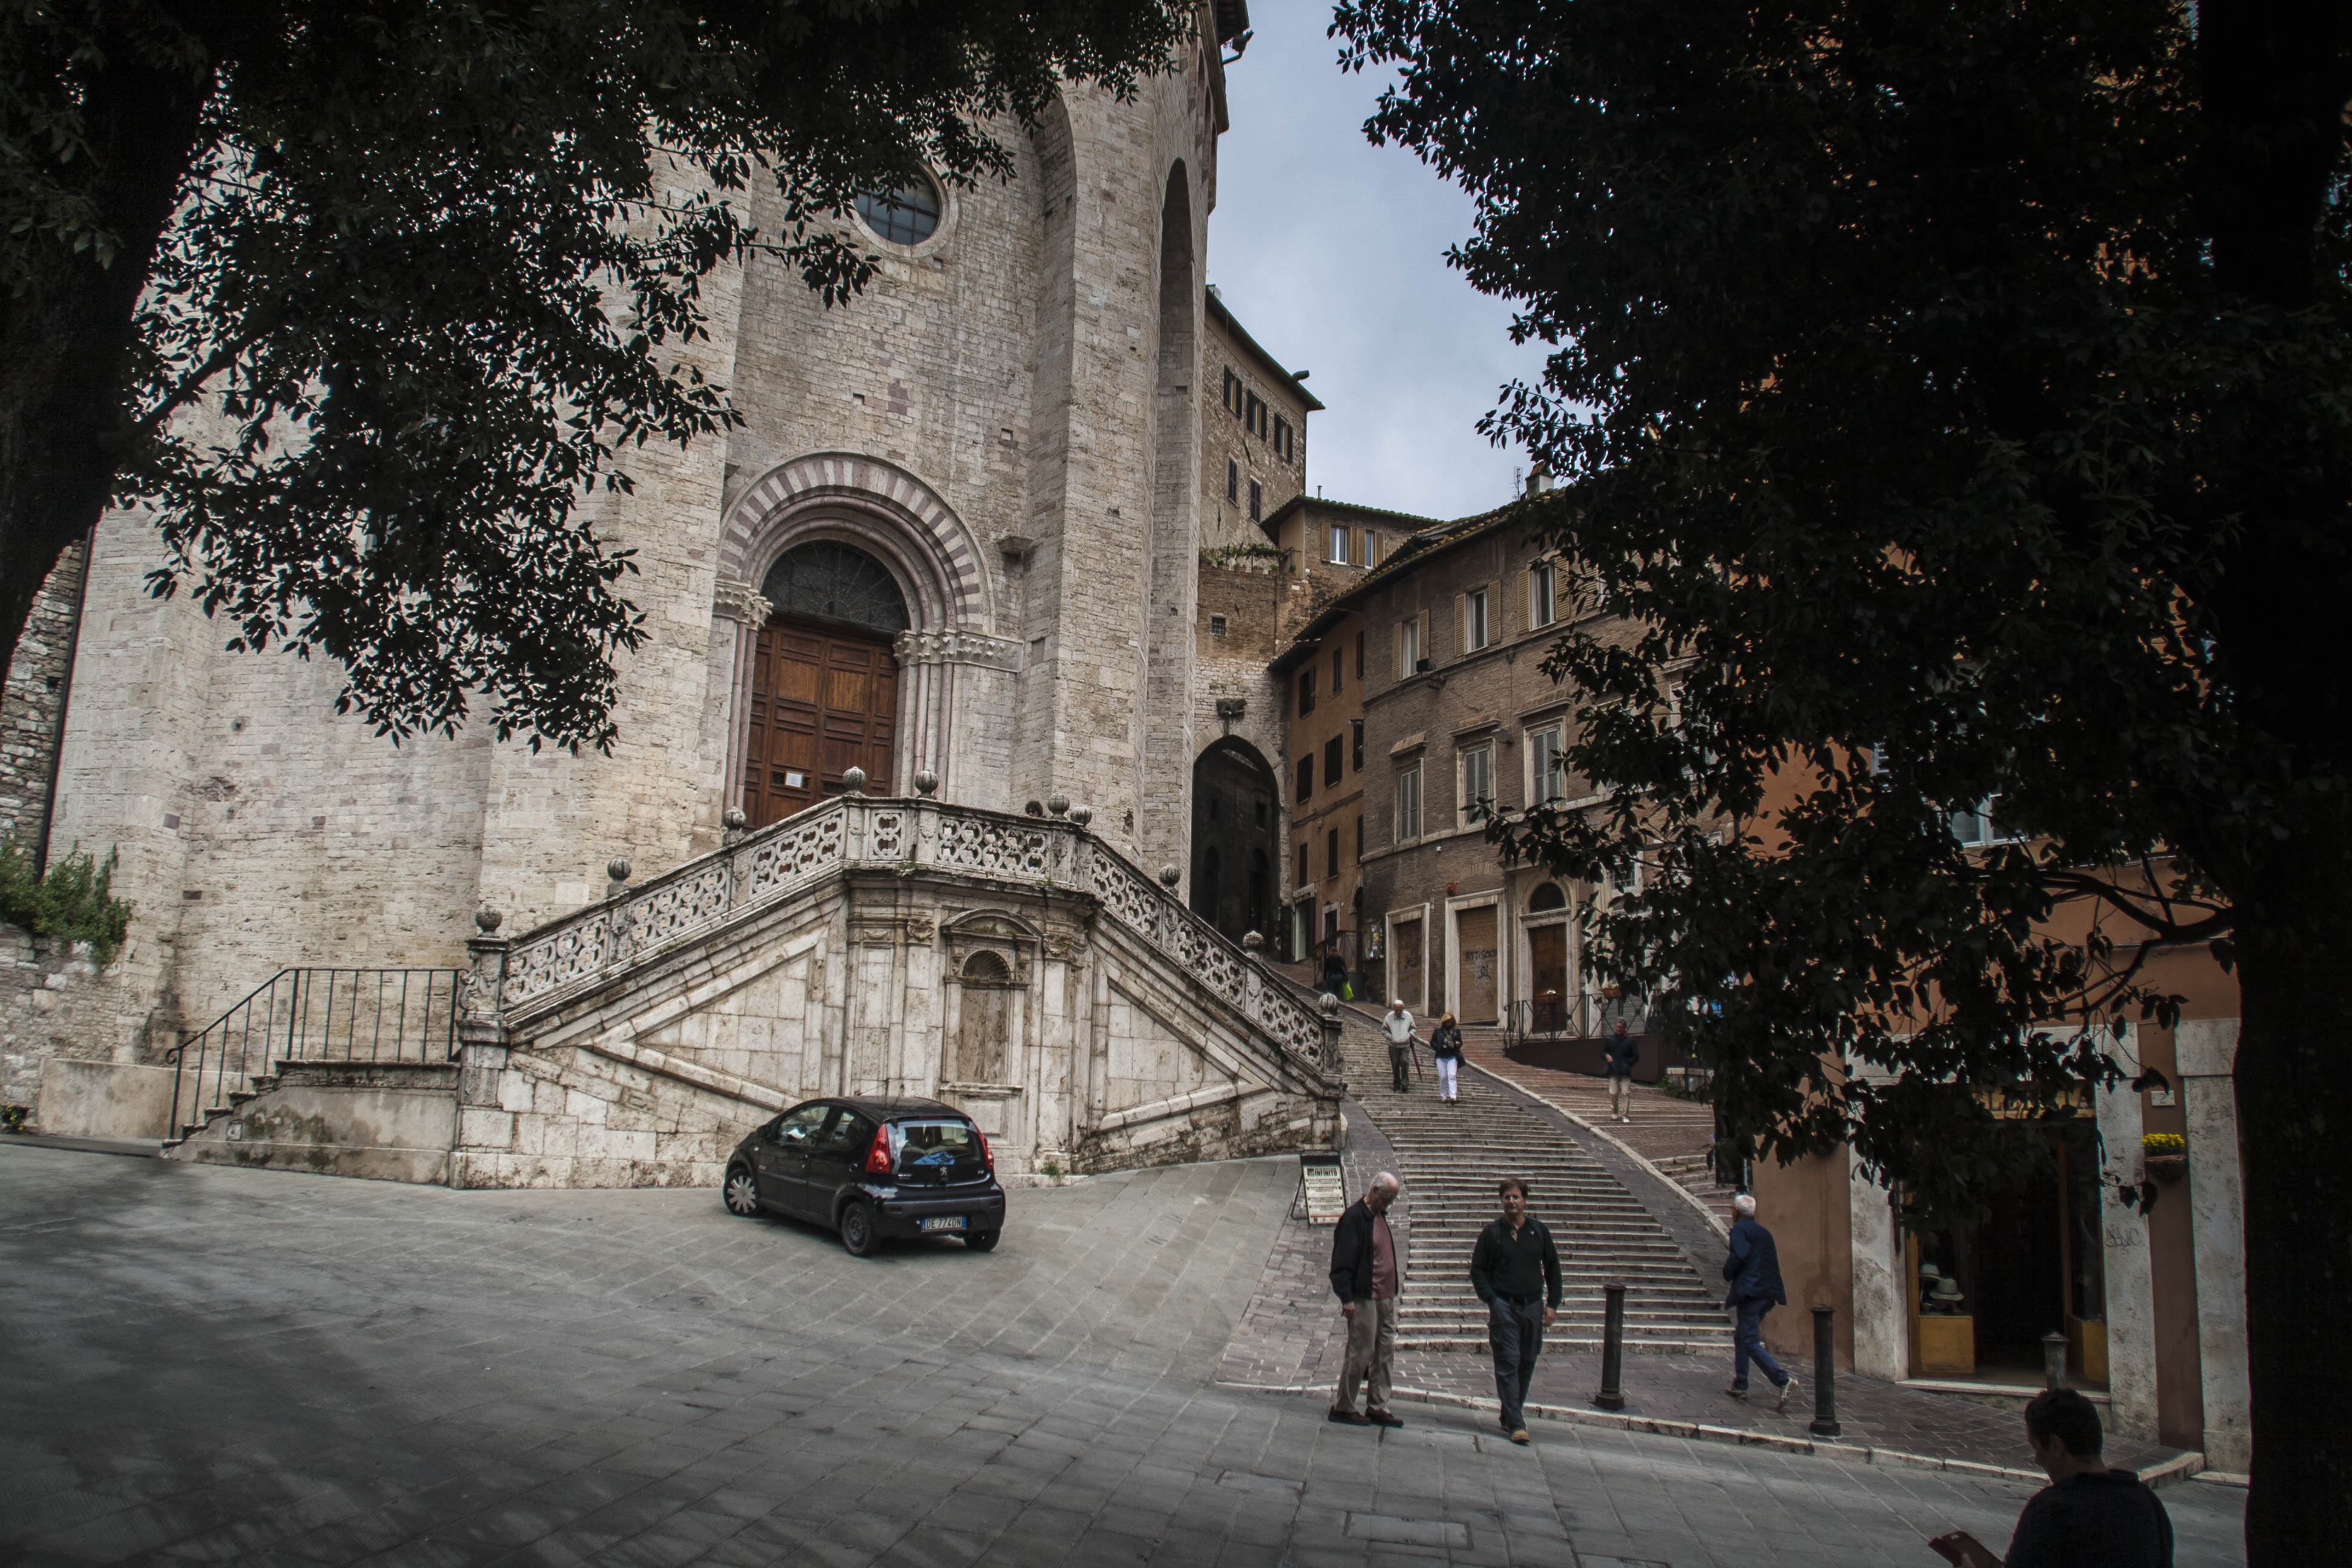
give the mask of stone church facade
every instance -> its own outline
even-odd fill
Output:
[[[334,667],[222,651],[225,632],[185,602],[147,595],[157,541],[144,516],[110,514],[90,544],[48,840],[121,855],[115,889],[138,906],[132,941],[111,972],[112,1023],[84,1054],[148,1065],[284,968],[478,968],[476,910],[499,911],[501,940],[569,917],[608,893],[607,864],[626,861],[639,878],[726,857],[735,841],[862,784],[869,797],[908,797],[921,778],[935,806],[1001,823],[1055,795],[1087,807],[1088,841],[1184,898],[1195,758],[1219,732],[1196,648],[1203,523],[1205,238],[1225,109],[1221,45],[1247,25],[1231,2],[1207,5],[1191,52],[1128,101],[1070,89],[1034,128],[1001,126],[1016,176],[964,191],[933,182],[860,203],[856,236],[882,269],[863,297],[830,310],[775,259],[758,256],[705,283],[710,333],[688,353],[745,416],[740,427],[688,448],[630,453],[634,494],[597,497],[593,526],[640,567],[624,589],[646,614],[646,643],[620,665],[613,754],[572,756],[496,743],[479,725],[395,747],[333,711]],[[972,886],[927,915],[936,937],[995,896]],[[1049,921],[1007,910],[1032,946],[1024,973],[1040,975]],[[1328,1119],[1320,1080],[1297,1089],[1308,1133]],[[902,1089],[943,1081],[937,1041],[929,1068],[883,1074]],[[841,1072],[763,1092],[838,1091]],[[1085,1129],[1063,1128],[1036,1144],[1066,1154]]]

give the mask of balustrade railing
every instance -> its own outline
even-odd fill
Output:
[[[1059,816],[1040,818],[950,805],[928,798],[837,796],[627,890],[515,938],[506,954],[496,1002],[500,1012],[555,1004],[648,957],[698,938],[728,921],[776,903],[840,871],[931,868],[1088,894],[1114,918],[1243,1013],[1292,1054],[1319,1063],[1323,1031],[1317,1013],[1290,995],[1252,958],[1078,823]]]
[[[229,1108],[233,1097],[283,1061],[432,1063],[456,1059],[458,987],[464,972],[441,968],[367,969],[288,968],[234,1005],[210,1025],[165,1054],[176,1068],[171,1127],[175,1131],[201,1121],[205,1110]]]

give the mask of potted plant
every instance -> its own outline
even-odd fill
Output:
[[[2151,1132],[2144,1135],[2142,1142],[2145,1171],[2149,1178],[2167,1184],[2177,1183],[2185,1175],[2188,1165],[2187,1141],[2179,1133]]]

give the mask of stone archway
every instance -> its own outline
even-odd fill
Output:
[[[1252,930],[1270,936],[1275,918],[1279,794],[1274,772],[1255,748],[1239,738],[1226,737],[1208,747],[1194,763],[1192,784],[1191,908],[1228,938],[1238,942]]]
[[[824,542],[869,559],[895,590],[906,614],[898,629],[862,628],[887,637],[887,654],[835,669],[856,638],[840,627],[806,626],[798,651],[806,679],[865,680],[871,699],[887,664],[896,671],[887,711],[875,700],[852,701],[843,710],[862,713],[866,728],[856,739],[870,787],[907,791],[919,771],[937,774],[941,798],[1002,809],[1009,804],[1003,716],[1012,713],[1023,645],[998,635],[997,590],[973,532],[934,489],[897,465],[856,454],[822,451],[779,465],[746,488],[733,503],[721,531],[715,612],[736,627],[726,803],[755,816],[774,816],[766,790],[751,791],[754,748],[754,724],[772,725],[776,638],[771,634],[770,574],[790,552]],[[887,746],[879,760],[872,752],[874,722],[887,722]],[[805,781],[793,808],[822,797],[812,778]],[[833,774],[849,765],[845,735]]]

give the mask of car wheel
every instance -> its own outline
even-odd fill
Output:
[[[729,1168],[722,1185],[722,1199],[730,1212],[740,1216],[751,1217],[758,1215],[760,1207],[755,1179],[752,1173],[745,1167],[735,1166]]]
[[[997,1245],[1001,1231],[969,1232],[964,1238],[967,1248],[978,1252],[992,1252]]]
[[[870,1205],[861,1200],[854,1200],[844,1208],[840,1217],[839,1231],[845,1248],[853,1256],[864,1258],[872,1256],[878,1247],[878,1239]]]

